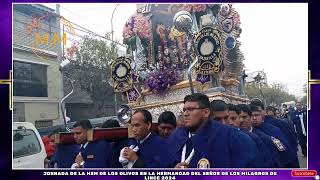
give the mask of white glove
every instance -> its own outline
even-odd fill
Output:
[[[122,164],[127,164],[128,163],[128,159],[124,158],[123,155],[123,151],[124,151],[126,147],[124,148],[120,151],[119,162]],[[134,146],[132,145],[128,148],[132,149]]]
[[[132,168],[132,167],[134,163],[135,162],[131,162],[131,160],[129,163],[128,159],[124,158],[123,156],[123,152],[125,149],[124,147],[120,152],[119,161],[123,166],[125,168]],[[138,146],[131,145],[129,148],[133,150],[135,152],[136,152],[140,149],[139,148]]]
[[[139,150],[139,147],[137,146],[133,148],[133,151],[136,152]],[[131,147],[131,146],[130,146]],[[131,149],[132,149],[132,148]]]
[[[71,167],[71,169],[75,169],[79,167],[77,163],[73,163]]]

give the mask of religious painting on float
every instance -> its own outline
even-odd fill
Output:
[[[224,94],[235,96],[239,96],[241,83],[241,73],[243,69],[243,56],[239,48],[240,44],[237,40],[241,33],[240,22],[240,17],[231,4],[147,4],[138,8],[136,13],[129,18],[123,30],[124,44],[128,45],[127,54],[133,74],[137,80],[133,87],[135,94],[141,94],[140,102],[136,98],[128,98],[130,104],[135,103],[132,107],[144,107],[144,105],[157,104],[167,99],[174,100],[180,99],[190,93],[190,84],[188,80],[188,69],[194,61],[195,65],[191,72],[192,78],[197,88],[197,92],[204,92],[211,87],[220,86],[224,90]],[[124,95],[128,96],[128,92]]]

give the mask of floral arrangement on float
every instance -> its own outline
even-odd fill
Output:
[[[133,73],[137,78],[139,82],[137,82],[138,86],[143,87],[143,92],[151,92],[157,94],[165,93],[173,86],[186,79],[185,75],[189,66],[193,62],[194,58],[190,52],[195,52],[190,49],[192,46],[185,32],[178,31],[179,28],[176,28],[173,23],[168,23],[160,17],[161,13],[156,10],[153,12],[152,8],[158,9],[155,7],[151,7],[151,10],[146,13],[136,13],[129,18],[124,27],[122,32],[124,44],[128,45],[128,49],[127,53],[130,59]],[[196,66],[200,69],[196,74],[196,81],[200,82],[203,87],[205,83],[211,83],[211,74],[199,73],[202,67],[204,72],[208,62],[214,65],[218,63],[219,68],[217,72],[215,71],[210,73],[219,73],[225,70],[229,72],[231,68],[226,68],[228,64],[226,55],[235,48],[237,43],[236,38],[241,34],[240,21],[240,15],[233,9],[231,4],[181,4],[176,7],[177,11],[189,11],[192,21],[192,32],[199,32],[206,27],[210,27],[216,34],[216,39],[205,38],[203,42],[199,38],[198,46],[204,48],[209,51],[211,47],[218,47],[219,51],[210,53],[216,53],[215,56],[221,59],[213,58],[202,62],[202,66]],[[236,58],[235,62],[240,61]],[[205,36],[205,31],[202,32]],[[237,65],[235,63],[231,66]],[[162,8],[161,12],[164,12]]]
[[[178,83],[178,76],[176,72],[172,70],[164,70],[162,71],[157,71],[150,73],[149,77],[148,78],[145,82],[145,88],[146,92],[152,92],[160,94],[165,92],[167,90],[172,86]]]
[[[150,26],[150,18],[140,13],[135,13],[137,14],[132,15],[126,23],[123,30],[123,39],[124,37],[123,43],[133,47],[135,46],[136,38],[138,35],[141,40],[141,44],[142,43],[144,47],[147,47],[151,41],[152,39],[152,35]]]
[[[183,9],[191,13],[194,12],[204,12],[206,9],[206,5],[204,4],[184,4],[183,7]]]

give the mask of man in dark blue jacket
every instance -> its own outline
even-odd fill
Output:
[[[50,161],[49,167],[52,168],[70,168],[72,165],[75,159],[78,154],[80,149],[80,145],[76,144],[57,144],[55,148],[55,151]]]
[[[254,144],[250,137],[237,129],[223,124],[217,121],[210,119],[210,103],[208,97],[203,94],[197,93],[195,94],[189,95],[184,98],[184,107],[183,107],[185,126],[179,128],[168,138],[168,147],[170,151],[170,156],[168,157],[171,167],[182,168],[190,167],[191,168],[216,168],[220,167],[237,168],[251,167],[254,160],[255,145]]]
[[[75,157],[75,162],[72,166],[72,168],[106,168],[111,167],[110,163],[111,153],[111,144],[104,140],[101,140],[90,142],[87,140],[88,132],[92,130],[92,126],[89,120],[83,120],[81,121],[77,121],[73,126],[73,131],[75,140],[79,145],[80,143],[80,149],[79,154]]]
[[[266,168],[279,167],[277,161],[278,163],[279,159],[275,150],[275,148],[269,147],[268,146],[257,134],[253,133],[253,130],[251,116],[251,111],[248,105],[244,104],[237,105],[238,109],[239,107],[239,117],[240,121],[239,128],[248,135],[249,135],[251,139],[255,142],[256,145],[258,150],[255,163],[256,161],[255,167],[264,167]],[[229,113],[234,108],[229,108]],[[234,111],[237,112],[236,108]]]
[[[307,111],[302,109],[302,104],[301,102],[297,102],[296,105],[296,109],[293,114],[292,117],[292,121],[293,121],[296,128],[297,133],[299,141],[300,146],[301,146],[302,153],[306,158],[307,154]]]
[[[155,168],[166,167],[166,162],[167,156],[165,140],[156,134],[151,131],[152,121],[152,117],[151,113],[147,110],[143,109],[137,109],[131,118],[131,122],[132,130],[134,138],[129,141],[128,146],[123,149],[122,154],[120,154],[121,157],[129,161],[123,165],[126,167],[131,168]]]
[[[286,137],[285,136],[278,127],[274,126],[270,123],[264,122],[265,111],[264,110],[264,106],[261,107],[262,102],[259,103],[258,100],[255,100],[251,102],[250,107],[252,114],[253,126],[266,134],[270,136],[273,143],[281,154],[280,157],[281,164],[288,168],[295,168],[299,167],[299,164],[296,151],[289,143]]]
[[[286,121],[286,120],[276,118],[275,116],[276,110],[274,107],[270,106],[269,105],[266,109],[267,116],[266,114],[264,117],[264,122],[265,122],[269,123],[279,128],[283,134],[284,134],[292,148],[297,151],[298,150],[297,147],[298,143],[297,141],[297,137],[293,127],[289,124],[289,120]],[[257,105],[261,107],[263,110],[263,104],[257,103]]]
[[[112,146],[111,159],[110,157],[111,164],[110,168],[122,168],[122,164],[119,162],[119,158],[120,152],[122,149],[128,145],[128,138],[124,138],[122,139],[118,139],[111,142],[110,142]],[[101,126],[101,128],[116,128],[120,127],[120,125],[118,121],[113,119],[112,119],[105,121]]]

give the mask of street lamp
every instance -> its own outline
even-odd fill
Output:
[[[120,3],[116,4],[115,8],[113,10],[111,18],[111,39],[113,43],[113,32],[114,34],[113,27],[113,16],[116,9],[120,4],[118,4]]]
[[[113,35],[114,34],[113,27],[113,16],[116,9],[120,4],[119,3],[117,4],[116,5],[113,10],[111,18],[111,36],[112,44],[114,42]],[[117,99],[116,92],[114,92],[114,98],[115,110],[115,114],[117,114]]]

